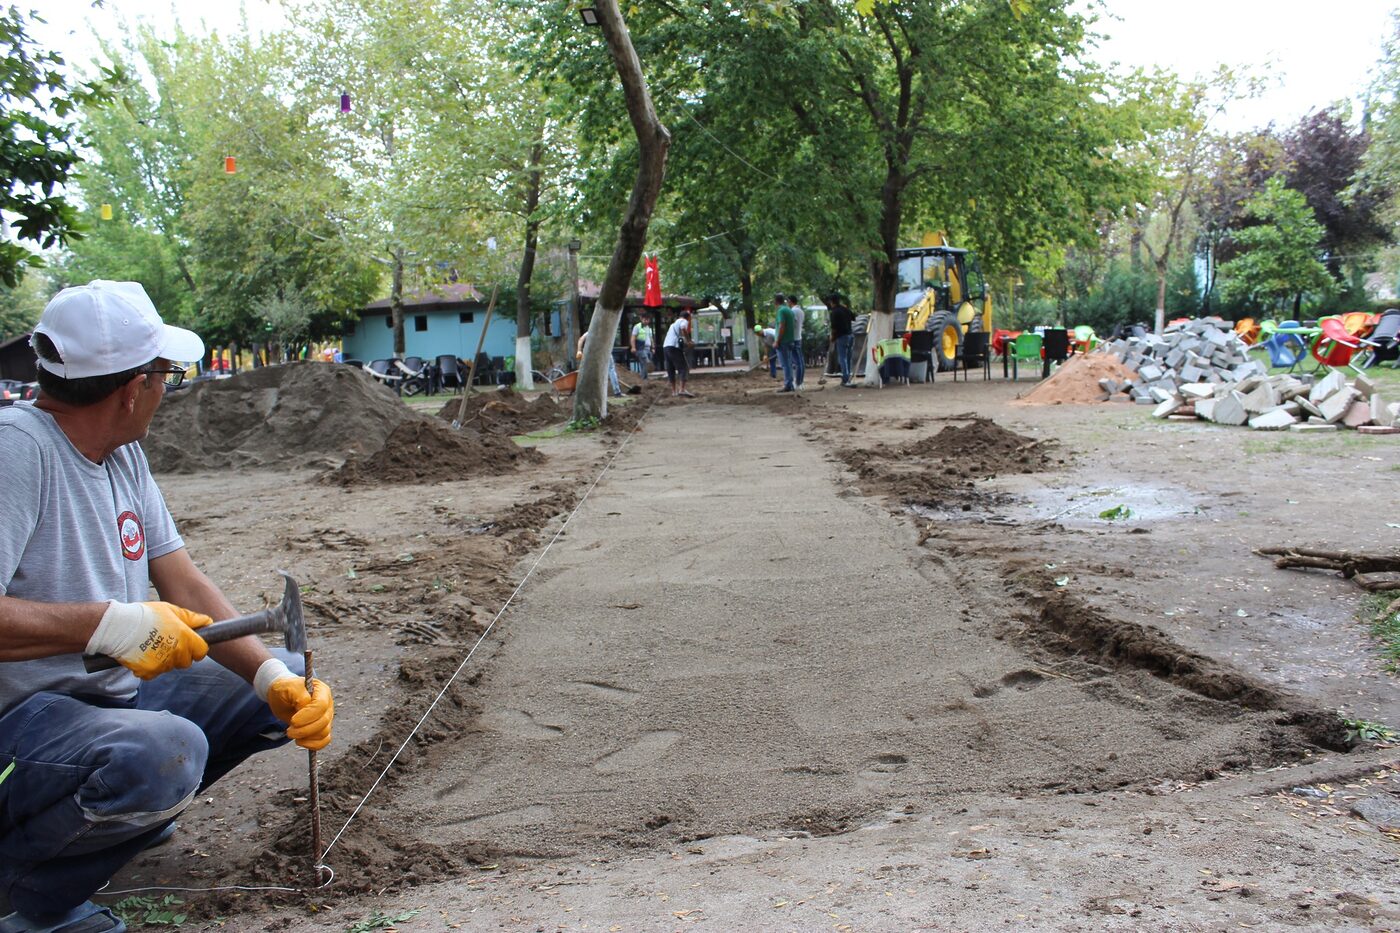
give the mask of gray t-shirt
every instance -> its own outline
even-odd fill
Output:
[[[147,562],[184,546],[138,443],[130,443],[113,452],[101,465],[92,462],[76,449],[51,416],[27,402],[0,409],[0,446],[6,471],[0,481],[0,595],[41,602],[145,601],[151,598]],[[0,712],[39,691],[127,700],[134,697],[138,681],[126,668],[87,675],[77,654],[71,654],[29,661],[0,662]]]

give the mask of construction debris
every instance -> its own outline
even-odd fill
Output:
[[[1400,592],[1400,554],[1368,554],[1359,552],[1335,551],[1296,547],[1267,547],[1257,549],[1255,553],[1262,556],[1275,558],[1275,566],[1284,569],[1320,569],[1336,571],[1369,592]]]
[[[1400,427],[1400,403],[1381,399],[1373,383],[1362,373],[1349,382],[1341,371],[1333,370],[1320,380],[1311,374],[1269,376],[1264,361],[1249,358],[1249,349],[1225,321],[1210,317],[1171,326],[1162,334],[1116,340],[1107,344],[1102,351],[1115,356],[1136,378],[1124,384],[1105,380],[1101,387],[1111,396],[1123,390],[1135,403],[1154,406],[1154,417],[1181,420],[1183,415],[1194,414],[1197,419],[1255,429],[1304,431]]]

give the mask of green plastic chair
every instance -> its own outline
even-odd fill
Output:
[[[1076,352],[1085,353],[1092,352],[1097,346],[1099,341],[1092,326],[1086,325],[1080,325],[1073,328],[1071,342],[1072,346],[1076,348]]]
[[[1006,343],[1009,348],[1008,354],[1012,367],[1012,380],[1018,379],[1018,362],[1033,362],[1037,370],[1043,368],[1042,356],[1043,342],[1043,335],[1032,333],[1024,333]]]

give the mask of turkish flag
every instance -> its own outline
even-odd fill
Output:
[[[645,290],[643,303],[645,307],[660,307],[663,303],[658,262],[657,258],[653,257],[647,259],[645,265]]]

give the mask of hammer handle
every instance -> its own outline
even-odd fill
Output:
[[[213,623],[196,630],[208,645],[231,640],[248,635],[264,633],[269,630],[269,623],[281,607],[275,606],[251,614]],[[118,667],[119,661],[105,655],[83,655],[84,667],[89,674]]]

